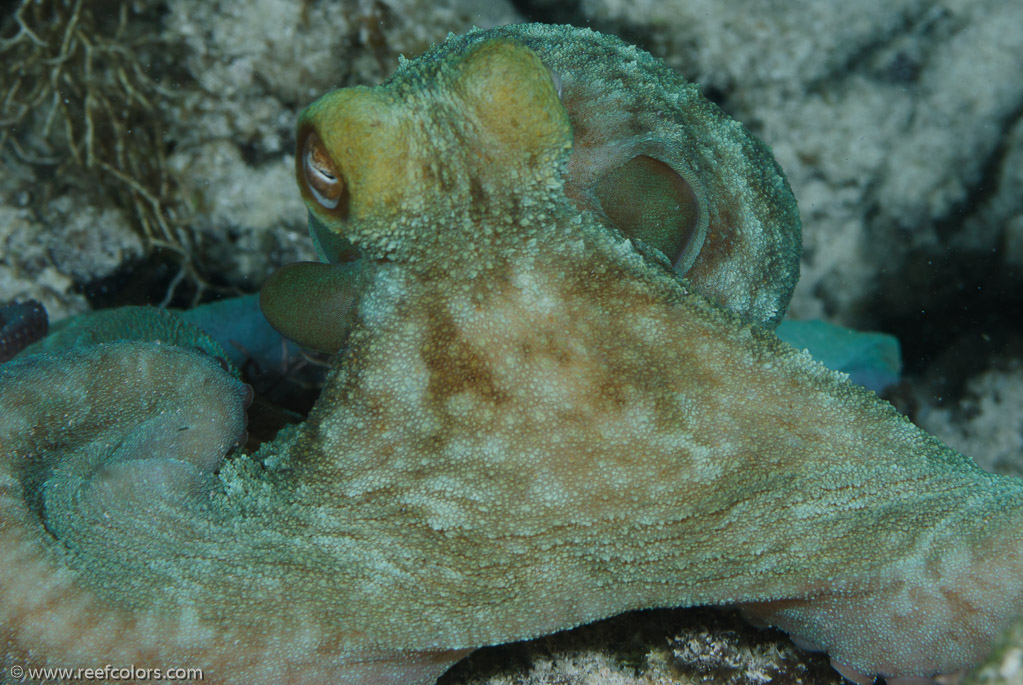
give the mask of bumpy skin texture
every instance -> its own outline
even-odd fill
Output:
[[[125,339],[139,341],[162,342],[197,351],[201,351],[215,358],[227,359],[227,355],[222,346],[201,330],[171,311],[147,306],[127,306],[121,308],[91,312],[61,320],[54,325],[47,336],[27,347],[21,356],[43,353],[54,353],[64,350]]]
[[[314,228],[326,257],[350,240],[362,253],[351,295],[353,326],[310,418],[253,454],[221,458],[241,413],[236,382],[195,353],[130,347],[19,360],[0,375],[0,617],[10,662],[202,666],[206,682],[429,683],[451,663],[477,646],[528,638],[639,607],[737,603],[756,621],[781,625],[803,644],[826,649],[849,672],[900,677],[944,673],[975,661],[1021,607],[1021,484],[991,475],[915,427],[886,404],[778,340],[768,328],[782,315],[796,275],[798,221],[792,196],[766,148],[653,58],[612,38],[568,27],[516,26],[454,38],[400,69],[386,85],[329,93],[306,110],[299,125],[298,176]],[[673,168],[651,183],[682,177],[700,203],[702,250],[680,262],[620,233],[592,190],[602,174],[638,154]],[[138,425],[175,424],[165,413],[200,400],[202,416],[220,415],[209,452],[195,453],[159,432],[143,431],[157,457],[123,456]],[[132,396],[95,401],[113,376]],[[74,407],[85,414],[70,428],[58,418]],[[330,280],[307,274],[321,299]],[[62,389],[45,397],[28,391],[43,385]],[[305,329],[311,340],[330,343],[332,336]],[[135,379],[131,363],[156,374]],[[286,281],[273,292],[299,297]],[[89,364],[126,364],[102,373]]]

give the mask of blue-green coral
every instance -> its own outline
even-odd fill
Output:
[[[385,85],[331,92],[305,110],[298,128],[297,176],[324,256],[350,242],[361,252],[358,283],[316,276],[315,303],[285,278],[270,292],[271,305],[327,311],[321,301],[338,281],[346,300],[344,347],[308,420],[251,454],[222,455],[238,434],[245,391],[205,355],[150,343],[120,343],[0,366],[0,545],[0,621],[11,661],[56,665],[189,663],[213,682],[427,683],[476,646],[528,638],[637,607],[732,603],[758,622],[782,626],[802,644],[827,650],[844,672],[860,678],[930,676],[976,662],[1023,603],[1020,545],[1023,485],[984,473],[861,388],[778,340],[771,329],[784,313],[798,269],[799,227],[794,200],[768,149],[654,58],[611,37],[572,28],[525,25],[457,36],[399,69]],[[285,316],[281,327],[298,326],[316,342],[337,339],[302,322]],[[217,437],[198,454],[190,435]],[[664,208],[674,201],[684,216],[675,221]],[[631,190],[615,193],[608,176]]]

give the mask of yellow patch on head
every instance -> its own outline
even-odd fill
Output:
[[[551,72],[534,52],[517,41],[501,38],[486,41],[473,48],[461,61],[454,85],[468,109],[488,135],[480,143],[494,143],[486,146],[485,154],[500,158],[505,162],[527,158],[537,151],[562,148],[571,142],[572,130],[567,113],[558,96]]]

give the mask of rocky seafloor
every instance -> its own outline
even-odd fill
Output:
[[[619,35],[646,48],[701,85],[706,95],[772,145],[799,201],[804,227],[804,257],[790,316],[891,333],[902,343],[906,379],[891,398],[919,424],[993,471],[1023,475],[1023,79],[1023,4],[1012,0],[903,0],[764,2],[749,0],[584,0],[561,2],[306,0],[110,2],[2,2],[3,131],[0,135],[0,302],[32,298],[43,302],[53,319],[111,304],[151,302],[186,306],[202,297],[252,291],[280,264],[314,257],[305,229],[305,211],[293,184],[293,124],[298,111],[315,96],[334,87],[380,82],[394,68],[399,54],[414,56],[452,32],[522,20],[567,22]],[[689,611],[638,613],[531,643],[483,650],[445,676],[444,683],[688,683],[835,682],[823,656],[799,653],[781,633],[759,633],[728,613]],[[1019,638],[1008,638],[992,664],[974,677],[983,682],[1021,682]],[[82,36],[93,46],[88,60],[80,46],[64,37]]]

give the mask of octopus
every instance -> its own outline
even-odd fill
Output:
[[[642,607],[736,606],[751,622],[783,628],[800,647],[826,651],[841,673],[864,684],[877,675],[898,683],[951,672],[979,661],[1023,606],[1023,482],[983,472],[869,392],[778,339],[772,330],[784,314],[798,273],[801,229],[794,198],[768,148],[659,61],[615,38],[568,26],[518,25],[454,36],[415,60],[403,60],[387,83],[331,91],[304,110],[297,127],[296,176],[322,263],[289,265],[264,285],[262,306],[272,324],[305,346],[335,354],[324,388],[308,417],[252,450],[241,449],[252,392],[216,355],[186,342],[99,336],[0,365],[0,630],[11,666],[184,665],[201,668],[208,683],[429,683],[474,648],[538,636]]]

